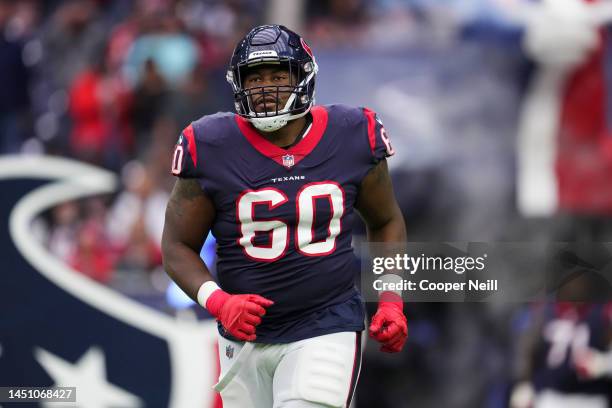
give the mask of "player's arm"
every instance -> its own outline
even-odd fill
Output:
[[[574,357],[574,363],[581,378],[592,380],[604,378],[612,379],[612,302],[610,302],[604,307],[603,326],[604,324],[603,337],[604,341],[607,346],[606,350],[599,350],[589,347],[576,353]]]
[[[359,212],[363,219],[366,225],[368,240],[371,242],[390,242],[394,243],[405,242],[407,238],[405,224],[403,216],[395,198],[386,160],[383,159],[375,166],[371,170],[362,181],[356,203],[355,207]]]
[[[514,384],[509,396],[509,408],[528,408],[533,406],[535,395],[535,389],[532,382],[538,344],[545,322],[545,311],[532,306],[528,311],[529,315],[529,324],[517,333],[516,348],[513,371],[514,380]]]
[[[199,253],[210,230],[215,217],[215,210],[211,201],[204,193],[196,179],[178,178],[174,186],[166,210],[162,241],[163,264],[166,271],[175,283],[189,296],[196,302],[199,289],[204,283],[213,279],[206,265],[200,257]]]
[[[401,243],[406,241],[406,230],[403,216],[394,195],[393,188],[386,161],[383,159],[366,175],[361,184],[355,207],[365,221],[369,242],[394,243]],[[370,336],[382,343],[381,350],[387,352],[400,352],[407,338],[407,322],[403,312],[403,302],[400,296],[393,292],[383,292],[380,297],[378,308],[369,328]]]
[[[237,339],[251,341],[256,339],[255,330],[265,312],[265,308],[274,303],[258,295],[230,295],[219,288],[199,254],[205,239],[210,230],[216,214],[213,203],[204,192],[196,179],[179,178],[176,182],[167,205],[162,241],[162,249],[164,268],[181,289],[218,319],[226,330]]]

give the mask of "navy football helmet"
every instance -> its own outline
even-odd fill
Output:
[[[277,130],[286,125],[288,121],[298,118],[307,114],[314,103],[314,95],[315,79],[318,69],[315,59],[309,47],[299,35],[281,25],[262,25],[254,28],[240,41],[234,50],[227,73],[226,78],[233,88],[236,112],[247,119],[259,130],[269,132]],[[243,79],[247,70],[252,67],[264,64],[285,64],[292,82],[290,86],[271,86],[244,88]],[[270,96],[279,102],[279,93],[291,93],[284,107],[274,103],[271,109],[264,108],[264,112],[256,112],[254,100]]]

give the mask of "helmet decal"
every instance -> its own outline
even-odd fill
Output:
[[[314,57],[311,49],[307,43],[302,39],[304,38],[300,38],[300,40],[301,44],[304,49],[308,54],[312,58],[314,59]]]
[[[255,51],[249,54],[248,58],[249,60],[254,59],[268,57],[278,57],[278,55],[276,51],[272,50],[261,50],[259,51]]]

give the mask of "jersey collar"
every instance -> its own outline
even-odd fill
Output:
[[[242,134],[253,147],[263,155],[273,160],[284,167],[288,169],[296,165],[316,147],[323,135],[326,129],[328,120],[328,114],[325,108],[321,106],[314,106],[311,110],[313,121],[310,129],[298,143],[286,150],[270,142],[258,132],[248,120],[238,115],[235,115],[236,122]]]

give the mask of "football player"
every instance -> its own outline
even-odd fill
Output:
[[[299,35],[278,24],[255,27],[236,45],[226,77],[234,91],[236,113],[220,113],[200,118],[184,129],[173,152],[172,173],[178,177],[167,207],[162,245],[165,268],[174,281],[190,296],[218,320],[221,376],[215,388],[220,392],[225,407],[257,408],[282,407],[349,407],[358,377],[361,358],[360,341],[365,319],[363,300],[354,283],[358,265],[351,246],[351,233],[356,210],[365,221],[370,242],[402,242],[406,240],[405,223],[395,199],[385,159],[394,153],[381,121],[372,110],[341,105],[314,106],[315,80],[318,68],[311,49]],[[369,328],[370,336],[382,343],[381,350],[392,353],[401,351],[408,335],[401,296],[385,291]],[[217,283],[198,253],[210,230],[218,243]]]
[[[529,324],[519,338],[517,352],[517,382],[510,396],[509,407],[514,408],[603,408],[612,407],[612,303],[592,303],[563,301],[536,305],[529,311]]]

